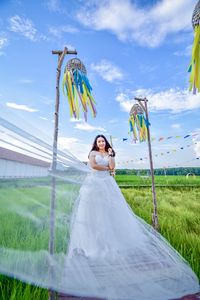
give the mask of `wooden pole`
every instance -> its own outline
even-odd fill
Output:
[[[57,165],[57,148],[58,134],[59,114],[60,94],[59,89],[60,81],[61,69],[65,55],[68,54],[77,54],[77,52],[75,51],[70,51],[65,47],[63,51],[58,50],[54,50],[53,49],[52,54],[57,54],[58,56],[57,76],[56,79],[56,101],[55,105],[54,122],[54,132],[53,149],[52,170],[51,196],[50,211],[50,229],[49,248],[49,252],[52,257],[54,253],[55,239],[55,218],[56,186],[56,179],[54,175]],[[49,300],[55,300],[56,298],[56,294],[53,290],[49,290]],[[49,270],[50,277],[50,281],[53,280],[54,276],[53,271],[53,267],[51,264]]]
[[[112,135],[110,135],[110,144],[112,148],[113,146]]]
[[[157,209],[156,192],[155,188],[154,173],[153,162],[152,155],[151,142],[149,126],[147,126],[147,130],[148,146],[149,154],[150,168],[152,180],[152,190],[153,206],[153,210],[152,219],[153,227],[158,231],[159,231],[159,227]],[[136,99],[144,111],[145,112],[147,124],[149,124],[148,109],[147,104],[148,100],[146,98],[142,99],[142,98],[135,97],[135,101]],[[143,104],[142,102],[144,102],[144,106]]]
[[[110,144],[113,149],[113,142],[112,135],[110,135]],[[112,173],[110,170],[110,175],[114,177],[115,177],[115,169]]]

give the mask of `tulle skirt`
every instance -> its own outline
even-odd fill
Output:
[[[199,291],[199,284],[198,279],[188,264],[180,254],[155,230],[132,212],[115,181],[106,171],[93,171],[86,178],[84,183],[81,188],[78,200],[73,215],[71,225],[71,236],[67,255],[65,260],[62,287],[63,285],[69,294],[78,296],[97,297],[105,299],[136,300],[160,300],[177,298],[187,294],[195,293]]]

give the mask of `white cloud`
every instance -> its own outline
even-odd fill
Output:
[[[60,0],[49,0],[45,2],[47,3],[46,4],[49,10],[53,12],[57,12],[62,13],[63,11],[62,6],[60,2]]]
[[[63,44],[63,46],[61,48],[63,49],[65,46],[68,50],[75,51],[76,49],[73,45],[69,44]]]
[[[36,112],[39,110],[31,108],[25,105],[22,105],[14,103],[7,102],[6,105],[7,106],[14,109],[27,111],[28,112]]]
[[[70,122],[77,123],[83,122],[83,120],[81,119],[70,118]]]
[[[61,38],[63,32],[64,33],[77,33],[79,31],[76,27],[69,25],[64,25],[66,26],[61,26],[57,27],[51,26],[49,28],[49,32],[53,35],[58,38]]]
[[[196,154],[197,157],[200,157],[200,141],[196,142],[196,145],[194,146],[194,150]]]
[[[29,19],[20,17],[20,16],[17,15],[12,17],[9,20],[9,27],[10,31],[19,33],[21,34],[32,41],[36,41],[37,40],[36,33],[37,35],[37,31],[35,27],[34,26],[33,22]]]
[[[5,36],[0,36],[0,49],[5,48],[3,47],[7,46],[8,42],[8,38]]]
[[[53,99],[46,96],[41,96],[42,102],[43,103],[47,105],[51,105],[55,102],[54,101]]]
[[[134,97],[142,97],[146,96],[146,98],[148,94],[151,93],[151,90],[145,89],[139,89],[137,90],[124,92],[120,92],[116,97],[116,101],[120,103],[120,108],[121,106],[122,111],[129,112],[131,112],[130,111],[132,107],[136,102],[134,99]]]
[[[117,95],[116,99],[120,104],[120,106],[123,111],[130,112],[131,106],[137,102],[134,99],[135,96],[139,97],[145,97],[149,100],[148,105],[149,110],[154,111],[164,110],[168,110],[174,113],[197,109],[200,108],[200,95],[194,95],[188,92],[188,90],[171,89],[159,92],[155,92],[151,90],[145,90],[139,89],[141,90],[137,90],[127,93],[121,93]]]
[[[106,60],[101,60],[99,63],[91,65],[91,69],[95,71],[105,80],[109,82],[113,82],[114,81],[123,79],[124,76],[122,72],[118,67],[114,65],[110,62]]]
[[[191,56],[192,50],[192,45],[188,45],[183,51],[177,51],[173,53],[175,56]]]
[[[49,120],[45,117],[40,116],[39,118],[46,121]]]
[[[33,82],[33,80],[29,79],[20,79],[19,82],[23,84],[28,84]]]
[[[107,30],[115,34],[120,40],[127,41],[127,40],[134,41],[142,46],[155,47],[159,46],[169,34],[172,34],[187,30],[192,30],[191,25],[191,18],[194,7],[194,0],[178,0],[174,1],[170,0],[163,0],[145,8],[139,8],[132,0],[124,0],[123,2],[120,0],[106,0],[102,1],[94,0],[86,1],[82,9],[77,12],[77,19],[84,25],[96,30]]]
[[[109,123],[113,124],[118,123],[118,120],[116,119],[112,119],[108,121]]]
[[[176,123],[177,124],[172,124],[171,127],[176,129],[180,129],[181,125]]]
[[[199,128],[194,131],[196,132],[191,133],[195,136],[192,137],[192,140],[194,144],[194,150],[197,157],[200,157],[200,139],[199,141],[200,135],[200,128]]]
[[[81,142],[79,139],[72,137],[66,138],[68,137],[59,137],[58,140],[58,144],[61,150],[67,150],[69,151],[79,159],[83,161],[88,161],[88,154],[91,148],[91,145],[86,144],[82,143]]]
[[[156,70],[158,67],[154,65],[142,64],[139,66],[140,71],[143,73],[148,74],[146,73],[151,73],[155,71],[156,71]]]
[[[81,130],[90,131],[90,132],[95,131],[106,132],[106,129],[102,128],[104,127],[97,126],[93,126],[85,122],[81,123],[76,124],[74,128]]]

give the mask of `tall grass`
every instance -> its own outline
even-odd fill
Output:
[[[165,189],[163,193],[163,188],[157,188],[156,191],[158,206],[158,215],[161,233],[170,243],[189,263],[199,278],[200,278],[200,220],[199,216],[200,208],[200,189],[196,188],[184,191],[179,190]],[[152,200],[151,189],[121,189],[127,201],[135,213],[142,218],[148,223],[151,224],[152,208]]]
[[[32,286],[28,284],[23,283],[17,280],[9,278],[5,276],[0,276],[0,299],[3,300],[47,300],[48,298],[48,291],[44,289],[37,287]]]

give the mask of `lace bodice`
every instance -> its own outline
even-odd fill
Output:
[[[103,156],[100,154],[96,153],[95,156],[95,160],[98,165],[108,166],[108,155],[104,156]]]
[[[100,154],[100,153],[96,151],[93,151],[89,154],[94,157],[97,164],[103,166],[108,166],[109,164],[109,156],[107,155],[104,156]],[[94,173],[97,175],[95,176],[101,177],[108,176],[110,174],[109,171],[106,170],[106,171],[101,170],[101,171],[93,169],[92,168],[92,173]],[[88,163],[89,165],[90,167],[90,162]]]
[[[103,155],[101,154],[97,151],[92,151],[91,150],[90,157],[94,157],[97,164],[100,165],[104,166],[108,166],[109,162],[109,156],[107,155]],[[90,166],[90,163],[89,164]]]

